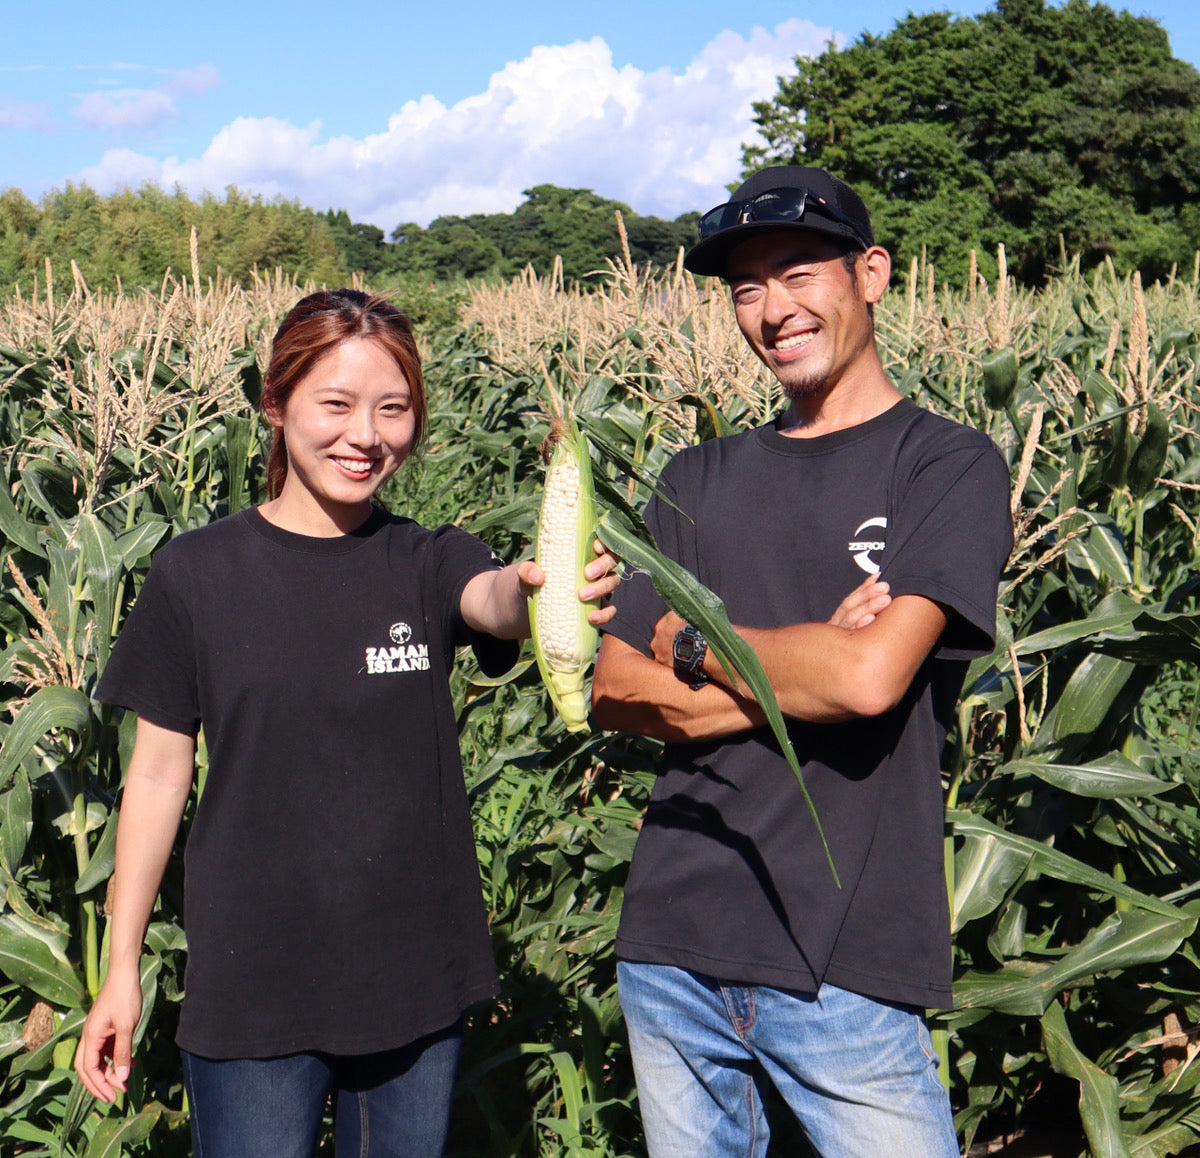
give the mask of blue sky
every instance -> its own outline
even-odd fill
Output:
[[[774,95],[777,76],[792,72],[795,55],[819,53],[831,38],[843,43],[865,32],[883,36],[909,11],[939,11],[949,4],[870,0],[852,5],[825,0],[804,5],[768,0],[740,6],[724,0],[510,0],[505,5],[472,0],[363,0],[349,7],[303,0],[211,0],[194,8],[156,3],[7,0],[0,60],[0,188],[18,187],[35,199],[69,181],[84,181],[103,192],[146,183],[220,193],[230,184],[268,197],[281,196],[321,209],[335,207],[389,230],[407,220],[425,224],[441,213],[509,212],[521,202],[523,190],[540,183],[589,188],[644,212],[670,217],[715,203],[739,173],[740,144],[754,138],[750,103]],[[1131,11],[1161,22],[1177,56],[1200,67],[1200,20],[1193,0],[1137,0]],[[973,16],[992,5],[962,0],[951,10]]]

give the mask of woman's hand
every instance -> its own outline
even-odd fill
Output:
[[[132,1064],[132,1038],[142,1011],[140,967],[143,939],[192,785],[196,742],[193,736],[163,728],[139,716],[134,750],[127,770],[118,823],[110,919],[110,960],[107,978],[85,1022],[74,1066],[88,1091],[105,1102],[113,1102],[125,1088]]]
[[[619,560],[605,549],[602,543],[597,539],[593,546],[598,558],[587,564],[583,572],[588,582],[579,589],[579,600],[585,603],[606,599],[614,593],[620,583]],[[518,565],[518,574],[523,595],[528,597],[545,583],[545,574],[543,569],[530,559]],[[615,617],[615,608],[608,605],[588,611],[588,620],[598,627]]]
[[[619,561],[615,556],[607,551],[598,538],[594,543],[594,549],[598,558],[586,565],[584,574],[590,582],[580,589],[579,598],[583,603],[606,600],[614,593],[620,584]],[[609,604],[589,611],[588,618],[592,624],[599,626],[612,620],[617,610]]]
[[[132,1065],[132,1037],[142,1012],[142,995],[139,971],[137,967],[123,971],[111,969],[103,987],[85,1021],[75,1060],[75,1068],[87,1090],[102,1101],[113,1103],[125,1089]]]
[[[464,619],[471,628],[505,639],[524,639],[530,636],[527,599],[545,583],[545,572],[533,560],[528,560],[497,571],[484,572],[474,577],[465,587],[460,605]],[[584,573],[588,581],[579,590],[579,599],[584,602],[606,599],[619,586],[618,561],[598,540],[593,544],[597,558],[586,565]],[[616,611],[609,605],[589,610],[588,620],[598,626],[611,621]]]

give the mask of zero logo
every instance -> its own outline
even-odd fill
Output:
[[[855,536],[848,545],[849,550],[853,553],[855,562],[861,569],[870,574],[879,574],[880,564],[870,556],[872,552],[885,550],[887,540],[876,538],[864,538],[862,534],[870,528],[887,529],[887,519],[883,515],[864,521],[855,531]]]
[[[388,633],[391,640],[398,644],[406,644],[412,635],[412,628],[406,623],[400,622],[392,625],[389,629]]]

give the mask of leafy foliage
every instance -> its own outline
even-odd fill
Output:
[[[797,58],[797,74],[780,79],[778,95],[755,106],[762,142],[744,149],[747,169],[769,162],[818,165],[840,174],[866,196],[880,240],[905,264],[925,251],[945,275],[962,278],[969,250],[991,253],[1003,242],[1021,281],[1039,283],[1064,251],[1080,255],[1085,270],[1111,256],[1118,270],[1160,277],[1200,246],[1200,218],[1194,208],[1200,188],[1200,72],[1172,56],[1166,34],[1155,21],[1082,0],[1049,6],[1042,0],[1004,0],[979,17],[957,18],[946,12],[906,16],[887,36],[864,35],[843,50],[831,47],[814,59]]]
[[[680,247],[692,245],[696,237],[693,215],[686,215],[674,222],[636,215],[627,205],[599,197],[590,190],[541,185],[525,191],[526,199],[513,214],[481,214],[437,217],[425,231],[413,224],[400,226],[392,235],[397,244],[396,260],[398,269],[426,271],[440,278],[495,275],[508,279],[529,265],[542,276],[548,275],[559,259],[566,278],[576,280],[606,269],[606,262],[622,253],[615,213],[620,213],[626,225],[627,238],[637,260],[666,266],[675,262]]]
[[[890,373],[908,395],[990,432],[1012,464],[1017,545],[1002,591],[997,651],[973,665],[945,764],[957,979],[956,1007],[939,1018],[963,1140],[1023,1121],[1057,1080],[1081,1106],[1079,1149],[1095,1154],[1172,1154],[1200,1141],[1194,1034],[1200,1019],[1200,961],[1195,952],[1200,814],[1195,758],[1200,620],[1192,571],[1199,541],[1200,272],[1147,289],[1109,264],[1086,277],[1075,267],[1036,294],[1013,285],[999,251],[993,280],[970,271],[961,289],[940,288],[921,266],[875,316]],[[170,283],[157,295],[107,295],[82,283],[10,300],[0,312],[0,632],[0,1058],[0,1151],[22,1155],[185,1154],[185,1109],[171,1037],[182,988],[181,861],[173,858],[148,937],[142,977],[147,999],[134,1083],[123,1105],[105,1109],[82,1097],[68,1064],[80,1024],[106,964],[105,898],[129,725],[87,697],[157,545],[262,496],[258,426],[249,405],[274,323],[303,291],[291,280],[254,278],[249,285]],[[482,876],[502,978],[503,999],[473,1015],[453,1122],[454,1154],[642,1155],[635,1091],[616,995],[612,948],[627,866],[653,776],[657,745],[630,737],[564,733],[528,660],[504,681],[463,670],[455,689]],[[427,360],[432,418],[428,447],[391,485],[387,501],[427,523],[458,519],[511,559],[529,552],[539,505],[547,381],[574,402],[596,449],[597,489],[604,506],[633,515],[670,452],[712,433],[765,420],[779,399],[735,330],[727,299],[678,272],[654,276],[623,257],[599,294],[568,285],[559,274],[472,287],[465,320]],[[780,1152],[804,1152],[792,1126],[777,1123]]]
[[[194,227],[200,237],[201,277],[215,277],[219,271],[241,283],[249,283],[253,271],[281,268],[303,280],[326,281],[338,279],[340,267],[333,235],[321,217],[295,203],[248,197],[231,188],[222,200],[209,194],[196,202],[178,190],[170,195],[152,186],[102,197],[88,187],[70,184],[49,194],[36,206],[18,190],[9,189],[0,194],[0,284],[7,288],[18,283],[28,293],[34,276],[43,273],[47,262],[65,271],[74,262],[87,282],[104,288],[158,286],[168,268],[182,274],[190,269],[189,234]]]

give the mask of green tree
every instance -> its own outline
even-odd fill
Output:
[[[354,223],[345,209],[335,211],[331,209],[324,215],[332,231],[340,266],[344,270],[363,273],[370,277],[390,267],[390,247],[386,244],[383,230],[374,225]]]
[[[632,257],[636,263],[651,263],[658,266],[669,266],[675,262],[680,248],[690,248],[697,239],[699,214],[694,212],[670,221],[655,217],[634,216],[625,220],[626,229]]]
[[[586,189],[567,189],[549,185],[539,185],[525,191],[526,200],[513,215],[525,238],[526,251],[506,255],[511,261],[515,259],[520,267],[529,262],[539,269],[547,269],[555,255],[561,256],[565,275],[579,280],[594,271],[604,269],[606,259],[620,251],[615,212],[632,217],[632,210],[623,203],[607,200]]]
[[[1167,34],[1155,21],[1082,0],[1049,7],[1044,0],[1004,0],[979,17],[957,18],[946,12],[907,16],[884,38],[865,34],[842,51],[831,46],[817,58],[798,58],[796,75],[780,79],[778,95],[755,106],[762,142],[744,148],[747,172],[767,163],[814,164],[837,172],[862,191],[875,219],[877,234],[904,266],[924,249],[946,274],[963,273],[971,247],[988,254],[1004,242],[1012,270],[1027,282],[1041,282],[1063,246],[1087,268],[1110,256],[1118,268],[1160,277],[1200,245],[1194,203],[1200,192],[1200,72],[1172,56]]]
[[[390,267],[399,273],[422,274],[440,281],[448,281],[495,274],[503,256],[498,246],[474,226],[473,219],[450,215],[436,218],[426,230],[413,223],[400,225],[390,234],[394,243]]]
[[[6,189],[0,195],[0,289],[6,290],[19,280],[29,264],[29,249],[36,234],[41,215],[40,210],[18,189]]]
[[[191,273],[190,235],[193,226],[198,232],[201,278],[214,276],[219,269],[244,284],[254,268],[269,272],[278,268],[301,279],[332,283],[365,266],[358,258],[379,229],[331,219],[297,203],[246,195],[231,187],[223,198],[207,194],[196,202],[178,188],[171,194],[151,185],[102,197],[88,186],[71,184],[47,194],[36,206],[16,188],[0,192],[0,292],[8,292],[16,283],[28,291],[35,277],[43,278],[46,261],[67,278],[73,261],[89,285],[113,288],[118,281],[128,287],[157,287],[169,269],[179,275]],[[339,248],[339,238],[355,237],[359,249]]]
[[[525,191],[525,200],[512,214],[479,214],[438,217],[425,229],[414,223],[402,224],[391,232],[393,271],[426,274],[441,280],[487,276],[511,277],[529,265],[543,277],[551,271],[556,255],[561,257],[566,278],[578,281],[605,267],[608,259],[619,256],[621,245],[616,221],[619,212],[625,224],[634,261],[666,266],[674,262],[680,246],[689,246],[696,239],[694,213],[671,222],[655,217],[641,217],[624,203],[603,198],[588,189],[569,189],[546,184]]]

